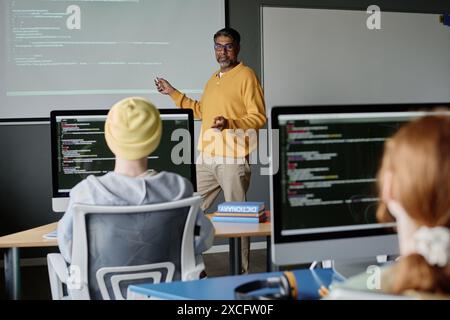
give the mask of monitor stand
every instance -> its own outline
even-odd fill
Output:
[[[67,209],[69,202],[69,198],[68,196],[66,197],[56,197],[52,198],[52,208],[54,212],[65,212]]]

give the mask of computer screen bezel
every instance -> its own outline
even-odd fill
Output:
[[[52,195],[53,199],[64,198],[69,198],[69,192],[60,192],[58,182],[58,151],[56,143],[57,139],[57,117],[72,116],[88,116],[90,115],[95,116],[102,115],[106,116],[110,109],[96,109],[92,110],[55,110],[51,111],[50,116],[51,140],[51,149]],[[194,148],[194,120],[193,111],[189,109],[158,109],[161,115],[188,115],[188,129],[190,136],[190,166],[191,182],[195,191],[197,190],[196,173],[195,163],[194,159],[195,155]]]
[[[274,262],[278,264],[275,250],[273,246],[280,245],[285,245],[297,243],[311,243],[313,247],[321,242],[335,240],[340,241],[355,238],[367,238],[372,237],[373,239],[385,236],[389,236],[396,237],[396,232],[394,228],[390,227],[383,227],[375,229],[354,230],[333,232],[312,233],[292,235],[282,235],[282,215],[277,213],[281,212],[281,172],[279,170],[272,175],[270,182],[270,193],[271,207],[273,212],[272,217],[272,254]],[[344,105],[327,105],[305,106],[275,106],[271,109],[270,126],[271,129],[280,129],[279,120],[279,115],[314,114],[334,114],[357,113],[375,113],[398,112],[416,112],[418,111],[429,112],[433,109],[440,106],[449,106],[449,103],[417,103],[413,104],[378,104]],[[271,145],[271,156],[274,157],[279,161],[279,150],[274,150],[274,144],[272,140]],[[295,261],[295,258],[287,258],[287,260]],[[309,259],[312,261],[317,259]],[[390,252],[385,253],[390,255]]]

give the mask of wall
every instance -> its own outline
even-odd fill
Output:
[[[228,21],[230,26],[237,29],[241,34],[242,41],[240,57],[244,61],[260,75],[261,64],[260,5],[292,7],[335,9],[358,10],[366,10],[368,6],[375,4],[383,10],[389,11],[408,12],[437,13],[450,12],[450,2],[446,1],[432,0],[398,0],[394,1],[390,0],[294,0],[228,0]]]
[[[366,22],[369,16],[366,11],[264,7],[262,23],[263,43],[263,56],[262,65],[266,104],[269,113],[272,107],[278,105],[318,105],[445,102],[450,101],[449,79],[450,69],[450,27],[443,25],[439,20],[439,14],[392,12],[383,12],[380,16],[380,30],[371,30],[367,28]]]
[[[51,207],[51,169],[50,146],[50,127],[48,123],[42,123],[15,125],[0,123],[0,232],[0,236],[53,222],[61,216],[52,212]],[[43,256],[45,249],[24,250],[24,257],[33,256]]]

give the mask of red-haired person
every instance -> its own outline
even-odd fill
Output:
[[[400,257],[396,263],[381,269],[378,291],[394,294],[404,294],[425,299],[450,299],[450,116],[442,115],[433,115],[420,118],[406,124],[390,139],[386,142],[381,167],[378,174],[380,201],[376,216],[381,222],[396,221],[400,252]],[[335,286],[351,289],[369,290],[369,273],[350,278],[343,283]]]

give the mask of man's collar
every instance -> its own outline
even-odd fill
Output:
[[[239,63],[230,70],[226,72],[222,73],[222,77],[232,74],[238,71],[243,65],[243,61],[240,61]],[[221,72],[220,68],[215,74],[216,77],[220,79],[219,74]]]

